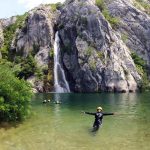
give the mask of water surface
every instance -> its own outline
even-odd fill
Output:
[[[38,94],[33,98],[32,103],[32,111],[33,113],[31,117],[17,127],[13,127],[9,129],[0,128],[0,150],[78,150],[130,150],[150,150],[150,93],[126,94],[108,94],[104,93],[96,94],[58,94],[50,93],[48,94]],[[95,133],[91,132],[94,119],[94,117],[89,115],[85,115],[81,114],[82,110],[94,112],[97,106],[102,106],[105,112],[116,112],[123,115],[107,116],[103,119],[103,123],[102,127],[99,131]],[[53,100],[50,103],[44,104],[41,102],[45,99],[49,99]],[[59,100],[63,102],[60,104],[56,104],[52,103],[56,100]]]

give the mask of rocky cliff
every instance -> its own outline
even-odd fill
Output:
[[[54,41],[54,25],[56,22],[56,16],[51,9],[51,7],[47,7],[43,5],[40,6],[29,12],[24,24],[24,25],[21,29],[17,31],[17,36],[15,36],[11,44],[11,49],[9,50],[14,52],[14,56],[22,54],[20,55],[23,57],[27,57],[29,54],[30,53],[34,54],[34,56],[39,66],[43,66],[48,64],[49,59],[48,54],[49,56],[49,51],[52,49]]]
[[[128,1],[124,0],[109,0],[111,1],[106,1],[106,5],[111,15],[120,18],[120,23],[117,29],[117,31],[121,34],[123,41],[127,46],[129,49],[134,51],[135,52],[147,62],[148,66],[150,66],[150,15],[149,17],[150,12],[150,5],[147,3],[150,3],[149,1],[143,1],[143,3],[139,0],[130,0]],[[149,8],[147,11],[146,9],[147,7]]]
[[[3,42],[3,32],[1,22],[0,23],[0,48],[2,46]],[[0,60],[2,58],[1,51],[0,52]]]
[[[131,0],[111,0],[107,1],[99,0],[68,0],[62,5],[42,5],[28,12],[22,21],[18,23],[18,17],[15,22],[17,26],[9,43],[8,50],[9,59],[17,64],[18,63],[22,69],[24,66],[23,72],[27,80],[32,83],[34,88],[35,88],[40,92],[53,90],[53,62],[53,54],[55,34],[57,30],[60,39],[61,59],[61,64],[64,69],[67,81],[68,81],[71,91],[78,92],[98,92],[102,91],[121,92],[134,92],[139,89],[142,85],[148,83],[143,82],[144,78],[148,82],[146,71],[149,71],[150,61],[149,53],[150,47],[150,18],[147,9],[138,3],[141,8],[137,8],[137,1]],[[7,36],[2,35],[8,35],[4,31],[4,21],[1,21],[0,26],[0,37],[1,51],[3,51],[5,45],[8,45],[5,41]],[[28,72],[25,63],[33,61],[31,57],[35,60],[36,68],[34,64],[31,68],[31,63],[27,64],[33,72]],[[5,28],[12,26],[5,23]],[[148,1],[146,1],[147,5],[149,6]]]
[[[4,38],[3,40],[3,31],[1,21],[0,23],[0,48],[2,46]]]

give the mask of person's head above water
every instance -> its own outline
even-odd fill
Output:
[[[102,111],[102,107],[97,107],[97,112],[101,112]]]

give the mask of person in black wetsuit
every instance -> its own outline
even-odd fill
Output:
[[[96,113],[86,112],[82,112],[85,114],[94,115],[95,116],[95,120],[93,126],[93,131],[95,131],[99,129],[100,125],[102,125],[102,122],[103,116],[112,115],[114,115],[114,113],[105,113],[102,111],[102,107],[97,107],[97,112]]]

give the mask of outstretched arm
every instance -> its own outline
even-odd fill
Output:
[[[88,112],[82,111],[84,114],[95,115],[95,113]]]
[[[103,113],[104,116],[110,115],[114,115],[116,113]]]

